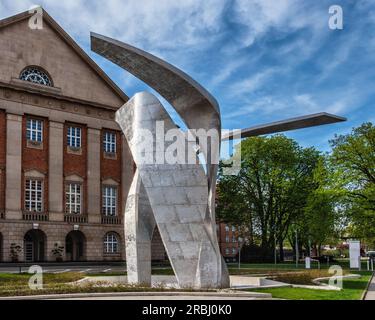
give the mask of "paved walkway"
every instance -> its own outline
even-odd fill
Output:
[[[375,300],[375,276],[373,276],[372,280],[369,287],[365,297],[365,300]]]
[[[50,295],[15,297],[0,297],[0,301],[7,300],[204,300],[208,301],[215,300],[272,300],[272,295],[267,293],[247,292],[125,292],[123,293],[90,293],[70,294]]]
[[[117,266],[105,265],[101,266],[95,265],[91,265],[73,266],[63,264],[59,266],[57,265],[53,266],[53,265],[49,266],[43,265],[41,266],[44,273],[51,273],[56,274],[70,272],[76,272],[90,274],[110,273],[125,272],[126,268],[123,266]],[[17,274],[22,272],[27,273],[29,269],[29,266],[16,267],[12,266],[0,266],[0,273],[10,273]]]

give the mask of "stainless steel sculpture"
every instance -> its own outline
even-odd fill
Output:
[[[137,168],[128,196],[125,213],[125,227],[128,282],[138,284],[151,284],[151,239],[157,224],[163,242],[180,287],[203,288],[222,288],[229,287],[229,277],[226,265],[221,255],[217,240],[215,210],[215,190],[220,150],[221,130],[220,110],[217,102],[207,91],[182,71],[150,54],[116,40],[92,33],[91,38],[92,50],[128,71],[152,87],[172,105],[190,130],[202,130],[218,133],[209,136],[206,144],[199,143],[200,150],[206,161],[206,169],[199,163],[195,151],[186,147],[197,142],[187,138],[186,133],[179,131],[187,155],[185,159],[195,159],[194,164],[187,161],[173,164],[157,163],[156,159],[168,155],[168,149],[174,142],[158,141],[158,121],[163,121],[162,131],[164,135],[169,131],[177,128],[167,112],[155,96],[146,92],[138,93],[116,113],[116,120],[122,129],[127,140]],[[336,122],[344,119],[329,115],[312,116],[308,119],[298,119],[245,130],[245,136],[276,132],[283,130]],[[142,133],[143,129],[150,133],[153,147],[151,151],[145,151]],[[222,138],[232,140],[233,134]],[[146,157],[154,162],[144,161]]]
[[[120,66],[147,83],[164,97],[175,109],[184,121],[189,129],[216,131],[217,135],[209,138],[206,145],[202,144],[200,149],[207,162],[206,173],[201,164],[143,164],[141,158],[138,139],[140,130],[145,129],[150,131],[156,140],[156,122],[163,119],[165,134],[168,130],[177,128],[170,117],[156,97],[149,93],[140,93],[136,95],[118,111],[116,119],[123,130],[137,166],[137,170],[128,196],[125,217],[126,250],[129,282],[151,284],[151,240],[155,225],[157,225],[180,287],[203,288],[214,288],[229,287],[229,275],[218,245],[216,230],[215,205],[215,193],[220,143],[221,122],[219,106],[214,98],[202,87],[183,72],[163,61],[143,51],[109,38],[91,34],[92,50]],[[163,150],[167,150],[170,145],[164,141]],[[152,159],[157,158],[157,150],[153,150]],[[190,150],[189,158],[196,157]]]

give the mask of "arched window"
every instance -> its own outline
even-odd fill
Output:
[[[40,68],[34,66],[30,66],[28,67],[27,67],[21,72],[20,77],[21,80],[28,81],[34,83],[52,87],[53,85],[51,80],[47,73]]]
[[[110,254],[118,253],[119,251],[119,244],[118,237],[115,233],[111,232],[105,235],[104,242],[104,252]]]

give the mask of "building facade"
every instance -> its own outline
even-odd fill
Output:
[[[125,261],[123,213],[128,190],[134,173],[134,164],[125,139],[114,119],[116,110],[129,99],[50,16],[44,11],[42,29],[31,29],[29,23],[32,14],[26,12],[0,21],[0,262],[83,261]],[[164,260],[166,255],[159,235],[156,229],[153,245],[153,260]]]
[[[224,223],[217,223],[217,236],[219,243],[220,250],[222,255],[227,262],[233,262],[237,261],[238,257],[239,250],[243,247],[243,239],[239,236],[238,227],[234,226]]]

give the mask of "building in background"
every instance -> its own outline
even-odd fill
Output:
[[[217,223],[217,232],[220,250],[224,258],[227,262],[234,262],[238,260],[237,256],[239,251],[243,244],[243,239],[239,235],[237,227],[233,226],[223,223]]]
[[[126,141],[114,119],[116,110],[129,99],[50,16],[44,10],[43,19],[43,28],[39,30],[30,29],[29,22],[31,15],[27,12],[0,21],[0,261],[36,262],[61,260],[66,261],[120,261],[125,259],[124,237],[122,216],[125,201],[134,171],[134,165]],[[165,260],[165,253],[159,234],[155,231],[153,246],[153,260]]]

